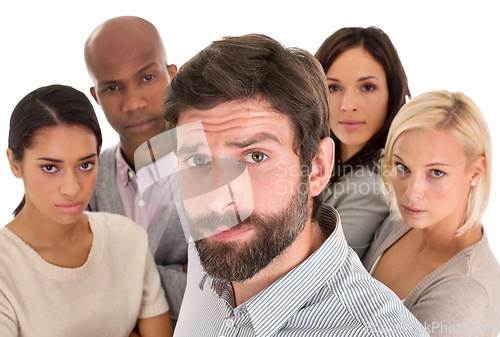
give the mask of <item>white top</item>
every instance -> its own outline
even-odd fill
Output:
[[[145,230],[124,216],[105,213],[87,213],[93,236],[92,246],[86,262],[79,268],[63,268],[49,263],[8,228],[0,228],[0,336],[53,337],[92,337],[99,336],[128,337],[139,318],[153,317],[166,312],[168,308],[155,264],[148,247],[147,235]]]

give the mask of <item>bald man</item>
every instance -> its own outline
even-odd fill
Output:
[[[176,320],[184,292],[186,281],[185,266],[187,262],[187,245],[175,206],[163,206],[150,204],[142,200],[138,187],[135,168],[134,155],[137,148],[149,139],[165,131],[166,125],[162,115],[163,96],[167,86],[177,70],[175,65],[168,65],[166,53],[162,40],[157,30],[150,22],[138,17],[125,16],[111,19],[98,26],[87,39],[84,50],[85,60],[88,72],[94,84],[90,89],[91,95],[101,107],[109,123],[118,134],[120,139],[119,144],[102,152],[99,163],[99,174],[95,189],[89,205],[90,211],[102,211],[126,215],[148,231],[150,247],[159,271],[169,306],[169,311],[172,321]]]

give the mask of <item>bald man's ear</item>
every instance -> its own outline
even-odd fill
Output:
[[[177,66],[174,64],[170,64],[172,65],[167,65],[167,70],[171,81],[173,79],[177,72]]]
[[[92,96],[99,105],[100,105],[100,104],[97,97],[95,90],[95,87],[91,87],[90,90],[90,92]]]

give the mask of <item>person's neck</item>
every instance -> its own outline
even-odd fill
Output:
[[[57,223],[48,218],[40,212],[33,210],[27,203],[23,208],[19,214],[6,226],[8,228],[35,250],[38,251],[45,249],[61,249],[72,245],[72,243],[80,238],[85,234],[91,234],[87,216],[84,214],[73,224],[63,224]]]
[[[134,158],[135,152],[137,148],[130,145],[121,140],[120,143],[120,150],[123,157],[127,164],[129,165],[131,169],[135,171],[135,162]]]
[[[460,251],[469,246],[474,244],[480,240],[482,236],[482,231],[480,226],[475,226],[461,236],[456,236],[456,232],[457,230],[463,222],[463,218],[456,221],[449,220],[445,223],[435,225],[430,228],[418,229],[414,229],[414,237],[417,250],[420,254],[429,254],[442,257],[446,261]],[[450,225],[450,223],[455,223],[458,225]]]
[[[262,270],[250,279],[242,282],[232,282],[235,298],[236,306],[240,305],[248,300],[289,272],[305,260],[319,248],[327,238],[317,223],[313,223],[309,220],[306,224],[304,229],[290,246],[280,255],[275,258],[266,268]]]
[[[342,143],[340,143],[340,157],[341,163],[344,163],[351,158],[362,149],[362,146],[348,146]]]

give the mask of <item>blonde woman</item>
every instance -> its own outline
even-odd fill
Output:
[[[459,92],[435,91],[420,95],[405,105],[396,116],[389,131],[382,167],[382,174],[394,214],[386,220],[376,234],[373,243],[363,261],[365,266],[374,277],[392,289],[432,335],[443,336],[465,335],[470,336],[497,336],[500,325],[500,268],[490,248],[480,219],[486,208],[490,191],[491,173],[491,143],[489,131],[481,112],[471,99]]]

